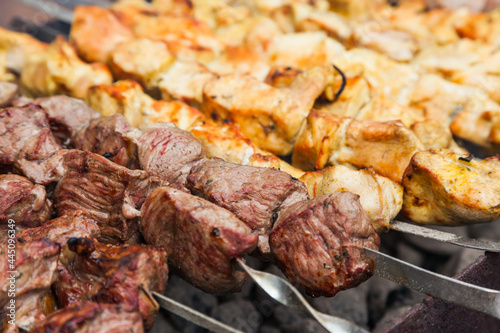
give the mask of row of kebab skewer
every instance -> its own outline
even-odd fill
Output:
[[[189,133],[169,123],[158,123],[143,131],[132,128],[121,114],[103,117],[80,100],[65,96],[56,96],[32,100],[12,94],[3,96],[10,106],[1,110],[0,156],[3,170],[0,176],[0,195],[2,202],[2,227],[7,228],[6,220],[12,219],[16,222],[17,324],[34,332],[59,331],[67,327],[92,327],[93,332],[109,329],[140,332],[151,327],[158,305],[150,293],[163,291],[166,285],[169,269],[202,290],[216,295],[240,291],[246,274],[236,269],[234,259],[249,254],[274,262],[292,282],[313,296],[333,296],[341,290],[356,286],[371,276],[374,265],[364,253],[364,247],[378,249],[380,240],[375,230],[383,230],[396,211],[376,210],[378,219],[369,217],[360,203],[360,196],[347,191],[335,191],[310,198],[305,183],[278,169],[234,164],[219,158],[208,158],[204,146]],[[444,157],[479,177],[498,177],[498,157],[480,162],[449,152]],[[2,242],[2,266],[8,263],[8,242]],[[473,217],[487,219],[480,212],[488,212],[493,220],[495,212],[477,207]],[[415,180],[418,176],[409,165],[405,179]],[[379,207],[391,206],[384,200],[384,195],[376,195]],[[1,298],[2,306],[8,303],[7,290],[3,288]],[[3,91],[16,91],[11,83],[2,83]],[[377,180],[372,170],[357,172]],[[9,269],[5,266],[1,278],[5,282]],[[453,215],[458,211],[452,206],[440,206],[449,208]],[[457,176],[457,180],[467,187],[466,180]],[[443,157],[441,152],[425,152]],[[381,213],[390,214],[382,219]]]
[[[312,295],[332,296],[369,278],[374,267],[362,248],[379,248],[378,232],[386,231],[399,211],[416,223],[452,225],[494,221],[500,213],[500,163],[497,156],[478,161],[455,143],[452,134],[497,152],[498,104],[475,88],[452,83],[435,74],[421,73],[367,49],[346,49],[321,31],[281,34],[268,18],[259,16],[237,26],[247,45],[227,47],[219,58],[211,59],[218,42],[203,24],[189,15],[171,15],[172,7],[161,12],[142,1],[118,1],[111,10],[92,6],[76,8],[70,44],[60,37],[48,46],[19,33],[0,30],[0,77],[21,82],[21,86],[1,81],[0,85],[0,167],[0,192],[2,227],[8,228],[7,220],[14,219],[17,229],[17,325],[39,332],[81,329],[139,332],[152,326],[158,306],[151,293],[164,291],[169,269],[205,292],[220,294],[239,291],[246,275],[235,268],[234,259],[249,254],[275,262],[289,279]],[[265,50],[278,60],[270,70],[250,48]],[[17,88],[33,97],[64,93],[87,101],[61,96],[32,99],[20,96]],[[222,23],[222,9],[216,21],[229,37],[240,35]],[[402,102],[413,88],[415,92],[409,108]],[[292,154],[292,166],[275,156]],[[2,265],[8,264],[8,247],[2,248]],[[0,294],[2,308],[9,300],[6,288]],[[7,282],[6,265],[0,279]],[[378,86],[385,94],[374,94]],[[348,75],[331,66],[333,62]]]

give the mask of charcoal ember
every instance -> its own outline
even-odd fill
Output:
[[[259,329],[259,333],[280,333],[282,332],[279,328],[271,326],[272,325],[264,325]]]
[[[168,311],[161,308],[160,309],[160,310],[156,316],[155,321],[153,326],[149,331],[149,333],[166,333],[164,332],[173,333],[180,333],[180,331],[175,328],[171,322],[170,318],[169,317]]]
[[[206,293],[187,283],[177,276],[173,275],[170,279],[164,295],[169,297],[185,305],[203,313],[209,315],[211,314],[213,309],[217,306],[218,302],[216,297]],[[167,314],[172,324],[183,333],[203,333],[205,330],[194,324],[180,317],[170,313]]]
[[[136,243],[140,238],[138,222],[141,214],[139,210],[150,192],[161,184],[158,180],[149,176],[147,172],[140,170],[130,170],[112,162],[102,156],[88,152],[76,150],[68,150],[62,158],[62,163],[65,169],[64,175],[59,181],[55,191],[55,204],[60,215],[77,210],[83,210],[90,217],[99,223],[101,230],[100,242],[108,243]]]
[[[0,164],[11,164],[18,163],[21,158],[28,161],[35,161],[42,160],[50,156],[61,148],[51,131],[47,113],[40,107],[36,105],[30,104],[24,107],[13,107],[0,110]]]
[[[126,137],[126,133],[132,131],[132,128],[122,114],[115,114],[108,117],[103,117],[91,120],[88,126],[77,134],[75,141],[75,147],[80,150],[89,151],[101,155],[118,164],[126,167],[130,169],[134,169],[138,168],[137,151],[137,146],[131,140]]]
[[[249,300],[238,299],[232,301],[226,302],[218,305],[212,312],[212,316],[216,319],[234,328],[242,331],[246,333],[257,333],[263,321],[262,315]]]
[[[196,165],[191,170],[187,180],[186,186],[192,193],[212,202],[232,212],[237,216],[259,235],[259,249],[262,254],[269,254],[270,250],[268,240],[268,234],[273,223],[281,211],[299,201],[308,200],[307,189],[303,183],[284,172],[274,169],[240,165],[228,162],[217,157]]]
[[[257,235],[253,234],[249,227],[230,212],[208,201],[168,186],[164,186],[157,189],[147,198],[142,210],[141,228],[144,239],[150,244],[163,247],[170,253],[169,262],[173,271],[187,281],[206,292],[217,294],[224,294],[240,291],[247,274],[241,271],[236,270],[234,259],[242,256],[254,250],[257,244]]]
[[[409,242],[398,242],[396,246],[397,257],[400,259],[412,264],[419,266],[423,265],[425,258],[425,254]]]
[[[407,242],[417,247],[430,253],[435,254],[446,256],[449,256],[453,254],[458,250],[456,245],[449,244],[435,240],[427,239],[414,235],[406,234],[402,234],[402,238]],[[453,233],[459,236],[468,237],[467,227],[464,226],[460,227],[452,227],[430,226],[425,226],[429,228],[447,232]]]
[[[16,223],[16,227],[37,227],[50,218],[52,211],[52,203],[48,200],[46,191],[44,187],[40,185],[35,185],[24,177],[12,174],[0,174],[0,201],[2,204],[0,208],[0,224],[6,224],[9,219],[13,219]]]
[[[108,304],[89,302],[81,302],[75,303],[63,309],[56,311],[48,316],[44,320],[38,321],[30,331],[32,333],[84,333],[88,332],[99,333],[145,333],[140,313],[133,311],[116,304]]]
[[[389,309],[384,315],[376,324],[373,330],[373,333],[380,333],[385,332],[385,327],[392,322],[397,318],[399,318],[404,315],[407,311],[411,309],[411,306],[407,305],[406,306],[402,306],[395,308]]]
[[[12,250],[7,241],[2,241],[0,248],[0,299],[0,332],[15,332],[16,328],[6,322],[15,318],[16,324],[29,327],[36,321],[44,318],[54,307],[55,303],[51,288],[51,284],[55,281],[57,264],[61,248],[58,243],[43,239],[30,241],[19,240],[14,243],[15,255],[15,263],[9,262],[9,249]],[[7,306],[11,306],[12,292],[15,292],[15,304],[14,314]],[[15,285],[11,287],[12,281]]]
[[[368,308],[368,296],[370,285],[366,282],[355,288],[339,292],[334,298],[326,298],[322,297],[310,299],[308,300],[317,310],[335,316],[346,319],[364,328],[368,328],[369,319]]]
[[[0,81],[0,108],[4,107],[9,106],[16,96],[18,91],[18,87],[16,84],[9,82],[4,81]]]
[[[158,123],[149,127],[139,138],[135,138],[134,141],[137,145],[138,149],[138,156],[141,168],[151,174],[171,184],[177,184],[182,188],[193,165],[202,160],[206,157],[206,151],[199,141],[188,132],[180,129],[169,123]]]
[[[451,256],[447,263],[438,270],[439,273],[445,275],[452,276],[458,273],[475,261],[479,257],[484,254],[484,251],[473,249],[465,248],[461,248],[460,250]]]
[[[152,292],[163,292],[168,279],[167,254],[165,250],[145,245],[118,245],[102,244],[91,238],[69,238],[68,243],[68,249],[74,253],[59,271],[59,277],[53,286],[60,305],[64,307],[80,301],[90,300],[102,303],[111,303],[120,304],[128,309],[139,312],[142,316],[145,328],[150,328],[154,321],[154,317],[159,308],[156,303],[151,302],[150,296]]]
[[[283,332],[292,333],[325,333],[327,332],[316,320],[312,319],[307,315],[301,312],[295,311],[279,304],[276,309],[274,317],[277,321]]]
[[[316,197],[310,201],[298,202],[281,213],[272,230],[270,236],[271,251],[276,264],[292,283],[304,288],[309,295],[316,296],[333,296],[340,291],[356,286],[370,277],[373,270],[373,261],[366,257],[363,247],[367,247],[378,250],[380,242],[378,236],[375,232],[368,217],[361,207],[358,195],[343,191]]]
[[[366,282],[369,286],[368,291],[367,302],[369,314],[369,319],[371,323],[375,323],[379,321],[385,314],[388,304],[388,299],[390,294],[400,288],[398,284],[383,278],[377,276],[373,276],[370,280]]]
[[[92,119],[100,118],[100,114],[96,111],[89,107],[86,103],[79,99],[63,95],[56,95],[58,96],[45,97],[27,101],[29,103],[40,106],[48,115],[49,120],[52,132],[60,141],[62,143],[66,145],[73,143],[77,133],[87,126]],[[23,102],[22,100],[18,100],[16,104],[18,106],[22,106]]]

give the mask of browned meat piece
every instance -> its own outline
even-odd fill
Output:
[[[138,147],[140,165],[142,169],[157,177],[171,184],[177,183],[183,185],[188,174],[192,166],[206,156],[206,152],[202,145],[189,133],[176,127],[171,124],[163,123],[158,123],[148,128],[140,137],[137,141]]]
[[[17,326],[30,327],[37,320],[44,319],[45,315],[53,311],[55,303],[51,288],[56,276],[56,270],[60,249],[59,244],[46,240],[42,240],[26,242],[17,241],[13,238],[7,238],[0,247],[0,301],[0,332],[15,332],[16,330],[8,321],[14,319]],[[11,252],[10,240],[15,249],[14,259]],[[15,307],[12,312],[12,303]],[[9,273],[13,270],[17,273]],[[15,303],[11,302],[14,298]]]
[[[115,114],[108,117],[104,117],[92,120],[87,128],[78,134],[75,141],[75,145],[78,149],[95,153],[106,157],[110,160],[120,165],[133,169],[137,167],[137,146],[123,135],[133,130],[126,119],[120,114]]]
[[[38,106],[30,104],[24,107],[13,107],[0,110],[0,164],[13,164],[21,158],[31,161],[36,160],[41,160],[48,157],[60,149],[55,138],[51,132],[47,114]]]
[[[250,252],[255,248],[257,241],[257,235],[251,233],[251,229],[230,212],[203,199],[170,187],[162,187],[155,190],[147,199],[142,209],[143,215],[141,223],[143,235],[147,242],[156,246],[163,246],[170,254],[169,261],[173,270],[187,281],[206,292],[219,294],[240,291],[246,275],[242,272],[235,270],[232,259]]]
[[[139,313],[125,309],[120,305],[89,302],[79,302],[71,305],[63,309],[56,311],[43,320],[36,323],[29,333],[107,333],[111,332],[116,333],[143,333],[144,331],[142,320]]]
[[[24,177],[12,174],[0,175],[0,206],[0,224],[6,223],[9,219],[13,219],[18,227],[34,227],[38,226],[50,218],[52,209],[52,203],[47,199],[47,195],[44,187],[40,185],[34,185]]]
[[[120,304],[126,308],[141,313],[145,328],[150,328],[154,321],[154,317],[159,308],[159,306],[150,293],[154,291],[162,293],[166,285],[168,277],[167,254],[165,250],[145,245],[115,246],[117,245],[102,244],[91,238],[70,238],[67,243],[70,251],[74,252],[73,256],[68,256],[68,261],[64,263],[64,269],[60,269],[58,278],[54,285],[54,289],[60,305],[64,307],[76,302],[91,300],[101,303],[107,303]]]
[[[369,258],[364,255],[363,247],[378,249],[380,241],[371,224],[369,219],[361,207],[358,195],[347,192],[337,192],[320,196],[308,201],[297,203],[286,210],[279,218],[270,234],[270,240],[271,250],[276,263],[288,278],[295,284],[304,288],[308,294],[316,296],[333,296],[340,291],[357,285],[364,281],[371,276],[373,269],[373,264]]]
[[[283,209],[299,201],[308,200],[308,194],[306,186],[300,181],[286,173],[274,169],[246,166],[230,163],[218,158],[213,158],[193,167],[187,179],[187,186],[193,194],[198,195],[232,212],[259,235],[259,249],[262,254],[269,253],[268,233],[274,221]]]
[[[18,90],[18,86],[15,84],[10,82],[0,81],[0,107],[5,107],[9,105],[13,101],[17,94]]]
[[[99,223],[102,235],[99,239],[103,242],[108,243],[128,242],[133,243],[139,239],[138,224],[139,210],[147,195],[160,183],[154,178],[149,177],[147,172],[140,170],[130,170],[112,162],[102,156],[88,152],[76,150],[70,150],[63,157],[62,163],[66,171],[55,189],[55,204],[60,215],[69,213],[76,210],[82,210]]]
[[[21,106],[26,102],[38,105],[48,114],[48,118],[51,126],[51,129],[55,136],[61,140],[65,144],[71,143],[74,139],[77,133],[88,125],[92,119],[100,117],[99,113],[86,105],[82,100],[62,95],[40,98],[32,101],[20,99],[16,102],[16,106]]]

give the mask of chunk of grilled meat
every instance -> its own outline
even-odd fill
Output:
[[[18,164],[23,159],[29,161],[43,160],[57,151],[61,149],[51,131],[47,114],[41,107],[31,104],[24,107],[13,107],[0,110],[0,164]]]
[[[462,225],[485,222],[490,222],[496,219],[500,213],[500,161],[498,156],[486,158],[482,161],[475,161],[472,156],[461,156],[449,150],[432,150],[418,152],[413,157],[410,164],[406,170],[403,181],[404,193],[403,213],[414,222],[423,224]]]
[[[2,174],[0,177],[0,201],[2,204],[0,208],[0,224],[7,223],[8,219],[13,219],[16,223],[16,227],[35,227],[40,225],[50,218],[52,211],[52,203],[48,200],[46,191],[44,186],[39,185],[35,185],[24,177],[12,174]]]
[[[343,166],[326,167],[324,170],[313,172],[308,172],[299,179],[306,184],[310,196],[313,197],[340,191],[348,191],[356,194],[360,196],[360,203],[366,213],[371,220],[372,225],[377,232],[384,232],[389,230],[390,223],[400,211],[403,203],[403,187],[398,183],[377,174],[372,168],[356,171]]]
[[[9,106],[16,96],[18,91],[18,87],[16,84],[8,82],[2,81],[0,81],[0,108],[6,107]]]
[[[88,126],[91,120],[100,117],[99,113],[86,105],[82,100],[62,95],[42,98],[32,100],[28,100],[30,104],[34,104],[39,106],[47,113],[52,132],[62,143],[67,144],[73,143],[76,135],[79,131]],[[22,106],[25,100],[21,99],[15,102],[16,106]]]
[[[35,321],[42,319],[54,310],[55,302],[51,290],[51,284],[55,281],[57,264],[60,251],[59,244],[46,240],[26,241],[18,241],[13,238],[9,238],[14,246],[15,252],[13,253],[9,241],[2,241],[0,248],[0,295],[0,331],[5,332],[17,332],[16,326],[10,324],[7,322],[13,319],[17,325],[30,328]]]
[[[21,81],[24,87],[34,96],[44,96],[60,94],[67,94],[79,98],[84,98],[89,88],[94,85],[103,84],[110,84],[112,81],[112,76],[106,65],[96,63],[92,64],[88,64],[79,59],[74,48],[61,37],[57,37],[44,52],[30,55],[21,70]]]
[[[413,132],[398,121],[381,122],[373,121],[360,121],[349,118],[340,118],[325,111],[311,110],[306,123],[300,133],[294,148],[293,159],[293,165],[304,170],[322,169],[326,166],[333,165],[340,165],[355,166],[359,168],[367,168],[372,166],[376,172],[396,182],[401,182],[404,171],[408,165],[414,153],[425,148]]]
[[[148,128],[136,141],[138,148],[140,167],[151,175],[155,176],[171,184],[177,184],[182,187],[185,183],[190,170],[196,163],[205,158],[206,152],[202,145],[189,133],[176,127],[172,124],[166,123],[158,123]]]
[[[143,214],[141,223],[143,236],[148,243],[165,248],[169,254],[170,268],[187,281],[206,292],[217,294],[221,294],[240,291],[245,278],[245,274],[235,269],[232,259],[253,251],[257,243],[258,236],[253,234],[249,227],[230,212],[203,199],[169,187],[162,187],[155,190],[147,199],[142,209]]]
[[[119,304],[110,304],[90,302],[78,302],[57,311],[48,316],[43,320],[37,321],[29,332],[32,333],[45,333],[49,332],[54,333],[107,333],[111,332],[116,333],[144,333],[144,329],[141,316],[137,311],[133,311],[125,308]]]
[[[211,116],[213,120],[220,122],[229,119],[239,124],[243,133],[249,137],[257,146],[278,155],[287,155],[292,151],[294,142],[302,124],[313,106],[315,101],[321,94],[334,73],[332,67],[316,67],[297,76],[288,88],[276,88],[266,84],[248,75],[230,75],[215,78],[205,84],[203,92],[203,109],[206,114]]]
[[[162,293],[166,285],[168,277],[167,254],[165,250],[145,245],[117,245],[102,244],[91,238],[70,238],[67,243],[70,251],[75,252],[68,256],[63,268],[59,272],[59,277],[54,284],[54,289],[60,305],[64,307],[76,302],[91,300],[101,303],[121,304],[124,308],[139,312],[143,320],[145,328],[149,329],[152,325],[159,307],[152,295],[153,291]]]
[[[75,6],[73,22],[70,33],[70,41],[75,47],[79,55],[87,62],[107,62],[112,52],[118,45],[131,39],[134,37],[132,31],[119,20],[112,11],[96,6]]]
[[[139,236],[138,229],[138,218],[140,214],[139,210],[149,192],[161,183],[157,179],[150,177],[147,172],[140,170],[130,170],[112,162],[102,156],[88,152],[76,150],[68,150],[61,159],[65,169],[64,175],[59,181],[55,191],[55,204],[60,215],[77,210],[82,210],[99,223],[102,233],[100,240],[107,243],[127,242],[132,243],[138,241]]]
[[[193,167],[188,177],[186,186],[194,194],[202,197],[232,212],[259,235],[259,249],[262,254],[269,254],[268,234],[274,221],[281,211],[299,201],[308,200],[307,189],[303,183],[284,172],[267,168],[245,166],[227,162],[218,158],[213,158]]]
[[[308,201],[298,202],[282,213],[276,222],[274,227],[270,234],[270,242],[272,254],[276,264],[293,283],[304,288],[308,294],[315,296],[333,296],[341,290],[356,286],[371,276],[373,269],[373,263],[364,253],[363,246],[378,250],[380,241],[371,224],[369,219],[360,205],[358,195],[343,191],[320,196]]]
[[[108,117],[103,117],[92,120],[88,126],[78,134],[75,140],[75,147],[84,151],[89,151],[104,156],[113,162],[131,169],[136,169],[138,165],[137,156],[137,149],[136,145],[124,135],[133,129],[121,114],[115,114]]]

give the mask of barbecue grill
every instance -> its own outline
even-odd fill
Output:
[[[163,299],[157,294],[160,305],[172,312],[161,311],[152,332],[173,331],[184,331],[195,332],[200,330],[195,323],[218,332],[231,332],[232,328],[250,332],[317,331],[323,329],[312,317],[320,321],[327,319],[310,311],[312,318],[295,311],[293,307],[299,308],[309,303],[325,312],[348,320],[366,329],[373,329],[377,332],[437,332],[452,332],[463,331],[492,332],[500,330],[500,320],[489,315],[447,302],[435,297],[427,297],[420,302],[424,295],[385,283],[378,294],[373,286],[381,281],[374,279],[364,287],[343,292],[335,299],[322,300],[309,298],[293,302],[281,300],[293,309],[285,309],[266,295],[252,281],[247,281],[242,294],[217,298],[199,291],[174,277],[165,291],[169,299]],[[451,275],[459,268],[463,268],[454,278],[481,287],[500,290],[500,283],[496,277],[500,269],[500,253],[488,253],[478,257],[475,262],[464,268],[464,262],[479,253],[453,246],[424,241],[420,238],[415,239],[396,231],[382,236],[383,251],[438,272]],[[67,35],[69,31],[68,22],[71,18],[71,9],[76,3],[95,4],[95,1],[58,1],[54,3],[22,0],[26,5],[35,6],[36,10],[28,9],[28,18],[19,16],[17,10],[1,20],[0,23],[18,31],[28,32],[41,40],[48,42],[60,34]],[[461,235],[465,238],[454,238],[438,231],[428,234],[429,238],[440,239],[452,244],[457,244],[480,249],[489,246],[498,251],[497,244],[477,243],[467,237],[488,238],[493,241],[500,241],[500,228],[494,224],[445,229]],[[253,271],[241,261],[241,269],[248,271],[262,288],[271,277],[263,277],[259,280],[260,271]],[[427,231],[417,230],[406,224],[395,222],[394,229],[418,234]],[[248,265],[280,275],[274,268],[250,259]],[[380,275],[395,273],[394,279],[402,278],[402,274],[389,268],[380,268]],[[463,303],[480,307],[479,300],[463,297]],[[338,320],[338,329],[357,329],[342,320]],[[340,302],[348,302],[350,298],[360,300],[362,304],[341,306]],[[34,16],[39,12],[51,19],[35,22]],[[413,284],[407,281],[399,281],[404,285],[417,286],[424,282],[425,276]],[[279,301],[280,295],[273,294],[279,282],[266,291]],[[373,260],[381,267],[385,259],[374,253]],[[500,311],[500,303],[492,296],[490,305]],[[477,157],[483,154],[473,146],[471,150]],[[229,325],[224,326],[208,317],[213,317]],[[446,282],[436,280],[437,290],[442,287],[438,284]],[[17,3],[10,0],[6,8]],[[358,311],[347,311],[359,305]],[[388,259],[388,265],[393,265],[392,259]],[[408,275],[406,280],[411,280],[412,276]],[[104,0],[99,5],[107,5]],[[410,308],[411,303],[418,303]],[[202,311],[197,314],[193,310]]]

